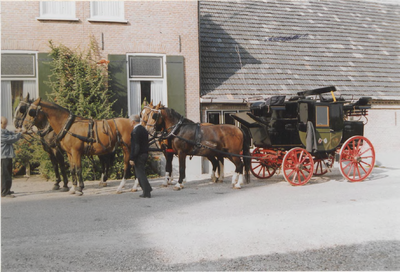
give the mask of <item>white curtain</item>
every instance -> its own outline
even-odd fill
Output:
[[[130,87],[129,106],[130,110],[129,115],[136,114],[140,114],[141,108],[141,88],[140,81],[131,81],[130,83]]]
[[[157,105],[160,101],[163,104],[165,104],[163,100],[163,81],[157,80],[151,82],[151,94],[150,94],[152,101],[153,99],[153,104]]]
[[[11,85],[11,81],[1,81],[1,116],[3,116],[7,118],[9,123],[13,122],[12,121],[12,102]]]
[[[31,81],[25,80],[27,81],[23,81],[23,97],[24,99],[29,92],[30,98],[31,99],[35,99],[37,98],[36,93],[36,81]]]

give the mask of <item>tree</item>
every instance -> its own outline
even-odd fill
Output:
[[[111,107],[115,101],[111,101],[111,95],[108,86],[108,68],[107,70],[108,61],[104,60],[95,60],[100,55],[96,51],[97,47],[93,38],[91,38],[89,48],[84,52],[75,52],[63,45],[56,45],[51,41],[48,42],[51,49],[50,55],[53,59],[50,64],[53,70],[48,82],[53,91],[49,96],[55,103],[68,109],[76,115],[89,118],[98,119],[102,119],[116,117]]]

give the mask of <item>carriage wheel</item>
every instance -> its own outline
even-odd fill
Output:
[[[270,157],[272,155],[276,156],[276,152],[269,150],[257,147],[252,153],[252,157],[258,157],[257,158],[252,158],[251,161],[251,171],[254,176],[260,179],[265,179],[269,178],[275,174],[276,170],[276,165],[270,164],[274,162],[272,162]]]
[[[304,149],[300,148],[293,148],[286,153],[283,160],[282,165],[283,174],[285,179],[289,183],[294,186],[298,186],[306,184],[311,178],[313,174],[314,170],[314,162],[311,154]]]
[[[346,141],[343,145],[340,151],[339,167],[342,175],[348,180],[352,182],[358,182],[363,180],[368,177],[372,170],[374,166],[375,162],[375,153],[374,148],[370,141],[366,138],[362,136],[353,136]]]
[[[332,168],[334,161],[334,156],[329,156],[329,158],[325,159],[314,159],[314,171],[313,175],[317,176],[321,176],[327,173],[330,168]]]

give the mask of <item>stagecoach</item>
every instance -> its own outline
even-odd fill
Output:
[[[313,176],[321,176],[330,171],[335,161],[338,161],[341,174],[348,180],[353,182],[365,180],[372,171],[375,161],[375,153],[373,145],[364,135],[364,126],[367,114],[367,110],[371,108],[371,97],[362,97],[354,102],[347,101],[342,98],[335,98],[336,87],[332,86],[297,93],[297,95],[288,99],[284,96],[273,96],[265,100],[255,102],[250,105],[249,112],[240,112],[231,116],[248,129],[251,135],[255,148],[252,152],[251,172],[258,178],[267,179],[274,175],[280,169],[286,181],[295,186],[306,184]]]

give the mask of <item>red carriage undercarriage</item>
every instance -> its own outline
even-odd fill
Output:
[[[302,92],[286,101],[284,96],[275,96],[261,102],[255,102],[250,107],[250,112],[240,113],[231,116],[250,130],[255,148],[252,154],[251,171],[256,178],[267,179],[274,175],[278,170],[282,171],[286,181],[295,186],[306,184],[313,175],[318,176],[324,175],[333,167],[334,161],[338,161],[341,174],[348,180],[352,182],[362,181],[370,175],[375,163],[375,153],[373,145],[363,134],[364,128],[364,123],[353,119],[367,116],[367,109],[371,109],[371,97],[362,97],[354,104],[334,96],[335,87],[327,87],[319,89]],[[327,98],[322,95],[331,92],[331,96]]]

